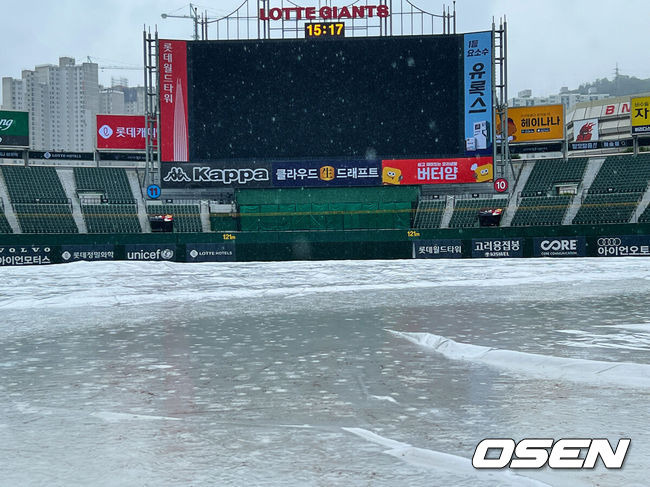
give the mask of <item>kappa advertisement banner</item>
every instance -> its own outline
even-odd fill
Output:
[[[508,108],[507,134],[508,140],[512,143],[560,140],[564,139],[564,106],[560,104],[558,105],[544,105],[528,107],[520,107]],[[500,117],[497,115],[497,139],[500,140],[502,130]]]
[[[644,134],[650,134],[650,97],[631,98],[631,129],[633,135]]]
[[[420,159],[399,159],[382,161],[382,185],[412,185],[435,184],[466,183],[477,183],[493,181],[493,157],[473,157],[471,158],[460,158],[442,159],[438,158]]]
[[[172,40],[159,40],[158,48],[159,58],[158,62],[160,79],[159,83],[160,87],[160,156],[162,161],[170,161],[181,162],[189,160],[188,116],[187,45],[186,41]]]
[[[650,257],[650,236],[645,235],[643,236],[636,235],[634,236],[625,236],[599,237],[596,242],[597,248],[597,255],[607,257],[632,256],[641,256]]]
[[[582,236],[579,237],[554,237],[546,238],[536,237],[533,239],[534,249],[534,257],[586,257],[586,238]]]
[[[357,161],[321,162],[306,161],[278,162],[272,164],[273,172],[273,187],[321,187],[344,186],[381,186],[381,161],[365,160]]]
[[[490,154],[492,148],[492,132],[491,128],[493,108],[492,93],[492,32],[478,32],[464,34],[464,73],[465,139],[466,151],[468,155]]]
[[[0,147],[29,147],[29,112],[15,111],[0,110]]]
[[[147,133],[146,120],[144,116],[130,115],[96,115],[97,139],[97,149],[104,149],[145,150]],[[153,142],[157,145],[157,131],[155,126],[152,131]]]
[[[161,167],[161,188],[231,188],[248,187],[267,188],[272,186],[271,165],[263,163],[238,163],[234,164],[220,163],[180,163],[162,162]]]
[[[413,257],[423,259],[454,258],[462,258],[462,245],[460,239],[434,239],[432,240],[415,240],[413,243]]]

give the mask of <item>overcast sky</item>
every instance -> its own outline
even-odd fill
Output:
[[[506,17],[508,25],[508,81],[510,98],[523,89],[532,89],[535,97],[557,93],[563,85],[572,89],[597,78],[612,78],[617,64],[621,74],[650,79],[650,1],[646,0],[545,0],[541,1],[507,0],[458,0],[456,4],[457,16],[457,33],[490,30],[493,20]],[[176,18],[161,19],[161,14],[190,15],[189,3],[178,0],[106,0],[99,2],[84,0],[22,0],[2,2],[2,28],[3,45],[0,51],[0,77],[21,78],[21,69],[31,69],[40,64],[57,64],[59,56],[72,56],[80,63],[89,57],[101,66],[133,67],[137,69],[100,70],[100,83],[110,85],[111,77],[127,77],[131,86],[143,84],[142,66],[143,62],[142,33],[145,25],[153,31],[157,27],[160,38],[191,39],[194,25],[190,19]],[[232,12],[244,0],[198,0],[199,11],[207,11],[210,17],[216,18]],[[410,0],[416,5],[436,13],[441,12],[443,3],[436,0]],[[333,0],[328,4],[340,6],[351,4],[351,0]],[[294,1],[303,6],[318,5],[315,0]],[[252,13],[257,2],[250,0]],[[393,0],[394,9],[402,0]]]

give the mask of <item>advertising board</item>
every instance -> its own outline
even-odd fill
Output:
[[[97,138],[97,149],[111,149],[144,150],[146,147],[146,141],[147,133],[146,120],[144,116],[130,115],[103,115],[99,114],[96,116]],[[157,143],[157,131],[155,127],[151,133],[155,144]]]
[[[420,259],[439,259],[462,258],[462,245],[460,239],[430,239],[426,240],[413,240],[413,257]]]
[[[514,144],[521,143],[542,141],[561,140],[564,138],[564,106],[560,104],[558,105],[544,105],[525,107],[518,107],[508,108],[507,134],[509,142]],[[501,138],[501,121],[497,115],[497,139]]]
[[[410,185],[489,182],[493,180],[493,157],[482,156],[484,157],[454,158],[399,159],[382,160],[382,184],[387,185]]]
[[[0,110],[0,147],[29,147],[29,113],[24,111]]]

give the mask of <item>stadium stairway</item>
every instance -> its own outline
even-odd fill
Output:
[[[12,206],[8,195],[8,191],[1,170],[0,172],[0,199],[4,208],[4,213],[6,218],[14,233],[22,233],[20,226]]]
[[[138,219],[143,233],[151,233],[151,228],[146,210],[146,205],[143,198],[142,192],[138,178],[137,172],[133,170],[128,170],[126,171],[131,191],[136,201],[136,205],[138,210]]]
[[[454,208],[454,204],[455,198],[452,196],[448,196],[446,201],[446,205],[442,217],[440,228],[448,228],[453,214]]]
[[[629,223],[637,223],[639,218],[644,212],[650,203],[650,184],[649,184],[631,219]]]
[[[564,225],[570,225],[577,214],[582,203],[583,197],[587,192],[601,168],[605,160],[605,157],[600,157],[596,158],[589,158],[582,181],[578,189],[578,193],[574,196],[572,201],[564,216],[562,223]]]
[[[200,217],[202,226],[202,230],[205,234],[212,231],[211,227],[210,216],[209,201],[205,200],[200,200]]]
[[[87,233],[87,227],[83,217],[78,196],[76,192],[76,187],[74,178],[73,169],[56,169],[57,173],[67,197],[70,201],[72,206],[72,215],[80,233]]]
[[[509,202],[500,224],[501,227],[508,227],[510,226],[515,214],[519,203],[517,195],[522,191],[536,163],[524,163],[522,166],[519,177],[514,188],[510,196]]]

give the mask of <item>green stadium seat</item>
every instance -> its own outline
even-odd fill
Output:
[[[538,226],[561,225],[565,214],[572,199],[572,196],[563,195],[559,196],[526,197],[521,199],[511,223],[511,226]]]
[[[629,193],[595,194],[589,193],[582,203],[581,207],[573,220],[573,224],[592,224],[615,223],[625,223],[629,222],[637,207],[643,193]]]
[[[430,228],[439,228],[440,226],[446,205],[446,200],[437,199],[429,200],[422,199],[418,202],[418,206],[415,215],[413,228],[425,229]]]
[[[171,214],[174,218],[174,233],[198,233],[202,232],[202,226],[200,214],[200,206],[197,204],[171,204],[166,203],[162,204],[149,204],[147,207],[147,212],[149,216],[164,215]]]

